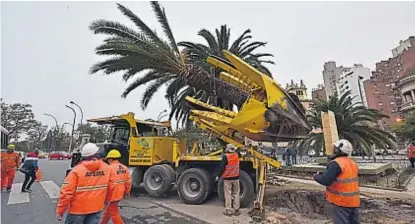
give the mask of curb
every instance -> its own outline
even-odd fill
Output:
[[[152,201],[151,203],[170,211],[185,217],[191,220],[191,221],[195,221],[202,224],[214,224],[201,219],[184,213],[167,206],[157,202]]]

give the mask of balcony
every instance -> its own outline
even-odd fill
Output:
[[[415,102],[407,102],[409,103],[404,103],[401,105],[401,109],[399,109],[403,112],[405,112],[409,110],[415,109]]]

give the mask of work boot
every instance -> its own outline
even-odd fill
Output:
[[[25,191],[31,193],[33,191],[29,188],[28,188],[24,190],[27,190]]]
[[[241,213],[239,209],[237,211],[236,209],[234,215],[237,216],[239,216]]]
[[[7,188],[6,190],[8,193],[11,192],[11,188]]]
[[[226,212],[223,212],[224,215],[230,217],[232,216],[232,214],[228,212],[224,211]]]

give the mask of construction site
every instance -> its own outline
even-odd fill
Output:
[[[250,144],[246,144],[247,139],[260,142],[295,141],[304,138],[312,130],[297,99],[293,96],[288,94],[274,81],[229,52],[222,51],[228,61],[210,57],[206,60],[211,66],[222,69],[220,78],[239,99],[236,103],[241,106],[238,112],[218,108],[191,97],[186,97],[190,109],[190,118],[197,127],[222,143],[216,150],[203,150],[204,144],[196,141],[190,146],[185,140],[170,134],[171,122],[146,121],[135,118],[133,113],[91,119],[87,121],[101,125],[111,125],[114,133],[109,142],[100,144],[102,156],[115,147],[123,154],[121,161],[130,167],[133,188],[143,187],[147,195],[161,200],[175,188],[182,202],[189,205],[202,205],[217,195],[219,199],[224,200],[223,180],[214,181],[214,171],[219,165],[225,145],[231,144],[237,147],[240,155],[240,201],[245,213],[240,217],[233,217],[227,220],[236,223],[331,223],[329,214],[331,205],[327,202],[323,187],[312,180],[314,174],[324,172],[329,161],[327,157],[317,157],[307,163],[283,166],[277,158],[265,154]],[[359,168],[359,176],[361,204],[360,209],[362,223],[414,223],[415,218],[414,185],[414,171],[406,167],[405,159],[397,163],[388,161],[373,162],[353,157]],[[325,155],[333,155],[333,144],[339,140],[334,113],[329,111],[321,114],[323,126],[322,131],[324,135]],[[71,163],[73,167],[79,160],[75,153]]]

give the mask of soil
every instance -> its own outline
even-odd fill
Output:
[[[292,183],[287,183],[285,187],[279,187],[280,189],[267,193],[266,206],[271,213],[276,212],[290,219],[289,223],[306,223],[310,224],[315,223],[332,223],[329,218],[330,210],[330,205],[325,198],[324,192],[317,190],[313,190],[309,188],[299,189],[296,185],[297,189],[292,189]],[[361,206],[360,210],[361,220],[362,223],[370,223],[379,224],[383,223],[406,224],[411,224],[415,223],[415,203],[414,199],[390,198],[378,198],[367,196],[361,196]]]

